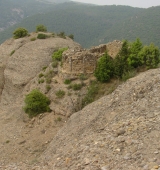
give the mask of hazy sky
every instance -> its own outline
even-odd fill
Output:
[[[156,6],[160,5],[160,0],[71,0],[74,1],[86,3],[89,3],[101,5],[114,5],[112,4],[119,5],[126,5],[136,7],[148,8],[149,7]]]

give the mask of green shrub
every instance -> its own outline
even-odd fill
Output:
[[[56,95],[59,99],[60,98],[64,97],[65,93],[66,92],[62,90],[58,90],[56,93]]]
[[[46,89],[48,93],[51,88],[51,86],[50,85],[46,85]]]
[[[42,113],[46,112],[51,111],[49,107],[50,101],[46,96],[37,89],[32,90],[27,96],[26,94],[25,101],[25,105],[24,109],[25,113],[26,113],[30,116],[28,117],[33,117],[41,113]]]
[[[57,51],[53,53],[52,57],[53,61],[57,60],[55,61],[61,61],[63,52],[69,48],[62,48]]]
[[[106,82],[110,80],[113,77],[114,73],[114,66],[113,59],[109,56],[107,52],[106,52],[104,56],[101,57],[98,61],[96,69],[94,74],[97,79],[98,80],[102,82]]]
[[[73,41],[74,39],[74,35],[72,34],[71,33],[68,37],[72,39]]]
[[[15,50],[13,50],[10,54],[11,57],[15,52]]]
[[[40,39],[46,39],[47,37],[47,35],[45,34],[38,34],[37,38]]]
[[[16,39],[24,37],[28,35],[28,31],[24,28],[18,28],[13,32],[14,36],[15,40]]]
[[[41,73],[39,74],[39,78],[43,77],[44,75],[45,74]]]
[[[65,33],[66,32],[61,32],[56,35],[58,36],[65,39],[66,38]]]
[[[81,89],[83,85],[81,83],[79,84],[74,83],[76,84],[72,84],[72,89],[76,91]]]
[[[160,52],[158,48],[159,47],[157,47],[153,44],[151,44],[148,46],[143,47],[143,48],[139,54],[140,57],[143,64],[144,65],[149,69],[152,68],[156,68],[160,62]]]
[[[131,43],[129,50],[130,50],[130,54],[128,58],[128,64],[133,67],[136,68],[142,65],[141,58],[140,60],[139,54],[143,47],[142,42],[141,43],[140,39],[137,38],[135,42]]]
[[[47,66],[45,66],[41,69],[44,71],[46,70]]]
[[[47,28],[43,25],[37,25],[36,28],[36,32],[47,32]]]
[[[69,79],[65,79],[64,84],[70,84],[71,82],[71,80]]]
[[[44,83],[44,79],[40,79],[38,82],[39,84]]]

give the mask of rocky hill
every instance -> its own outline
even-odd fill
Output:
[[[79,96],[85,94],[86,89],[90,79],[84,81],[85,86],[81,89],[77,91],[68,88],[69,86],[64,84],[65,76],[72,75],[72,83],[82,83],[78,75],[71,72],[66,73],[62,62],[57,68],[53,68],[52,58],[52,54],[60,48],[68,47],[69,49],[64,53],[62,61],[66,61],[67,57],[77,57],[81,60],[87,56],[102,55],[104,47],[114,49],[122,44],[118,41],[87,50],[82,49],[80,45],[76,43],[66,36],[66,39],[47,33],[48,39],[36,39],[38,33],[32,33],[30,36],[19,39],[9,39],[0,46],[0,87],[1,91],[0,108],[0,152],[1,156],[0,161],[0,169],[13,170],[13,169],[34,170],[44,169],[59,170],[79,170],[83,169],[88,170],[114,170],[118,169],[125,170],[141,170],[160,169],[160,148],[159,146],[160,132],[160,69],[155,69],[144,72],[122,84],[111,94],[106,96],[87,106],[80,111],[75,112],[75,108]],[[25,95],[35,88],[39,89],[51,99],[51,112],[43,114],[31,119],[29,119],[22,109]],[[66,91],[64,98],[59,98],[55,95],[58,90]],[[50,86],[50,90],[46,90],[48,86]],[[50,83],[48,83],[48,78],[50,78]]]

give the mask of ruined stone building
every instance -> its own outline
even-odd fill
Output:
[[[62,71],[61,69],[62,74],[66,75],[70,75],[74,76],[81,74],[89,74],[93,73],[96,67],[97,61],[107,50],[108,52],[108,54],[113,58],[117,55],[122,46],[122,42],[117,40],[114,40],[114,41],[107,44],[100,45],[92,48],[88,50],[77,48],[79,49],[70,49],[64,52],[62,58]]]

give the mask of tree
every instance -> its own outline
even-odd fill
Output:
[[[74,39],[74,35],[72,34],[71,33],[68,37],[72,39],[73,41]]]
[[[106,82],[110,80],[113,75],[114,71],[113,63],[113,59],[109,56],[107,52],[106,52],[98,61],[96,69],[94,74],[97,79],[98,80],[102,82]]]
[[[138,37],[135,42],[133,42],[130,46],[130,54],[128,58],[128,61],[129,65],[135,68],[137,68],[137,67],[142,65],[141,60],[139,56],[139,52],[141,51],[143,47],[142,43]]]
[[[16,39],[24,37],[28,35],[28,31],[24,28],[18,28],[12,33],[14,34],[14,38],[16,38]]]
[[[36,28],[36,32],[47,32],[47,28],[43,25],[37,25]]]
[[[124,73],[129,71],[131,69],[128,63],[128,61],[127,61],[130,54],[129,48],[129,44],[127,40],[125,40],[122,45],[122,47],[120,51],[116,57],[115,56],[114,63],[114,76],[117,77],[122,78],[122,77]]]
[[[160,52],[158,47],[157,47],[152,43],[148,46],[144,46],[140,53],[139,52],[139,56],[143,65],[147,66],[147,68],[156,68],[160,61]]]
[[[39,90],[36,89],[32,90],[27,96],[26,94],[25,100],[25,104],[24,111],[30,116],[28,117],[33,117],[41,113],[43,113],[49,111],[50,111],[49,104],[50,104],[50,100],[42,93]]]

